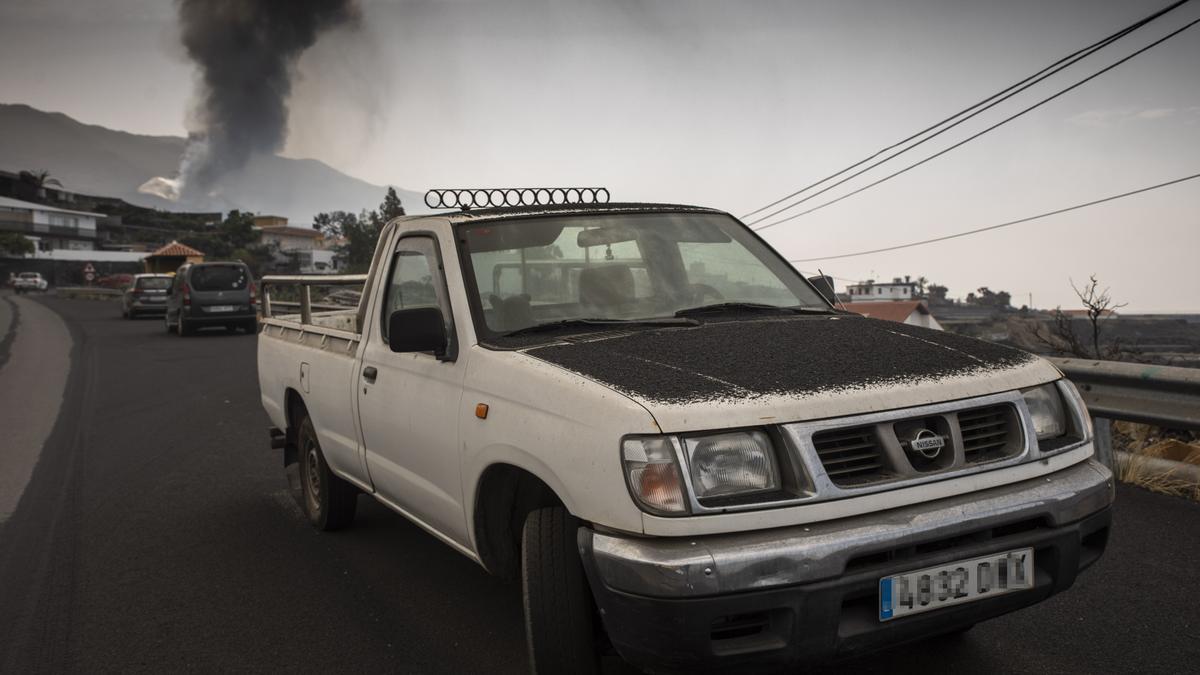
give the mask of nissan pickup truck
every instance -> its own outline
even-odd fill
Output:
[[[261,394],[293,493],[313,526],[322,531],[350,526],[360,494],[370,495],[494,574],[522,584],[530,667],[539,673],[587,673],[611,650],[640,669],[683,672],[801,667],[924,639],[923,654],[936,659],[938,641],[1066,590],[1106,549],[1114,489],[1111,471],[1094,458],[1091,420],[1074,386],[1048,361],[1022,351],[945,332],[867,318],[842,310],[745,225],[726,212],[689,206],[609,203],[586,189],[562,204],[524,204],[525,191],[496,205],[397,218],[383,227],[368,275],[266,277],[257,357]],[[357,307],[324,303],[313,291],[332,284],[361,288]],[[470,202],[469,191],[433,199],[445,207]]]

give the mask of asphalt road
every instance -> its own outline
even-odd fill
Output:
[[[278,454],[267,447],[267,419],[259,406],[252,336],[207,331],[187,340],[165,334],[160,320],[122,321],[116,304],[44,298],[33,301],[64,318],[70,340],[54,348],[47,322],[16,321],[16,336],[1,334],[0,409],[21,410],[20,420],[56,419],[12,516],[0,525],[0,672],[222,671],[390,671],[432,673],[517,673],[527,669],[519,593],[398,516],[362,496],[356,525],[344,533],[319,534],[308,528],[287,492]],[[1196,672],[1200,658],[1200,505],[1121,486],[1109,552],[1066,593],[1030,609],[979,625],[962,638],[932,640],[842,666],[842,670],[896,673],[967,671],[974,673]],[[46,346],[36,357],[46,369],[69,366],[62,404],[32,403],[11,387],[15,350],[27,331]],[[14,429],[0,428],[0,473],[14,455]],[[607,670],[624,671],[614,660]]]

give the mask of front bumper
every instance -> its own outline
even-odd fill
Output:
[[[804,526],[698,538],[635,538],[579,529],[579,542],[592,590],[614,648],[630,662],[653,669],[689,671],[818,663],[935,635],[1034,604],[1071,586],[1078,572],[1096,561],[1106,547],[1114,489],[1111,471],[1091,459],[1047,476],[918,505]],[[1035,548],[1035,588],[882,623],[878,619],[878,579],[889,575],[1022,547]]]

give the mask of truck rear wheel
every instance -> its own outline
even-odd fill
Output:
[[[521,569],[528,649],[532,672],[545,674],[562,673],[590,674],[598,672],[598,654],[594,630],[594,606],[582,567],[576,542],[577,521],[563,507],[549,507],[533,511],[526,518],[522,532]]]
[[[298,430],[297,445],[303,508],[311,524],[318,530],[331,531],[344,528],[352,522],[355,516],[358,492],[355,487],[331,472],[323,455],[310,417],[305,413]]]

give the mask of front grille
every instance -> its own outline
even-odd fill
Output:
[[[855,486],[876,481],[885,477],[884,461],[874,426],[862,427],[824,431],[813,435],[812,440],[818,455],[831,481],[841,487]]]
[[[996,405],[958,413],[958,422],[963,441],[964,454],[967,463],[978,463],[996,460],[1011,455],[1019,444],[1015,443],[1017,431],[1012,407],[1007,405]]]

